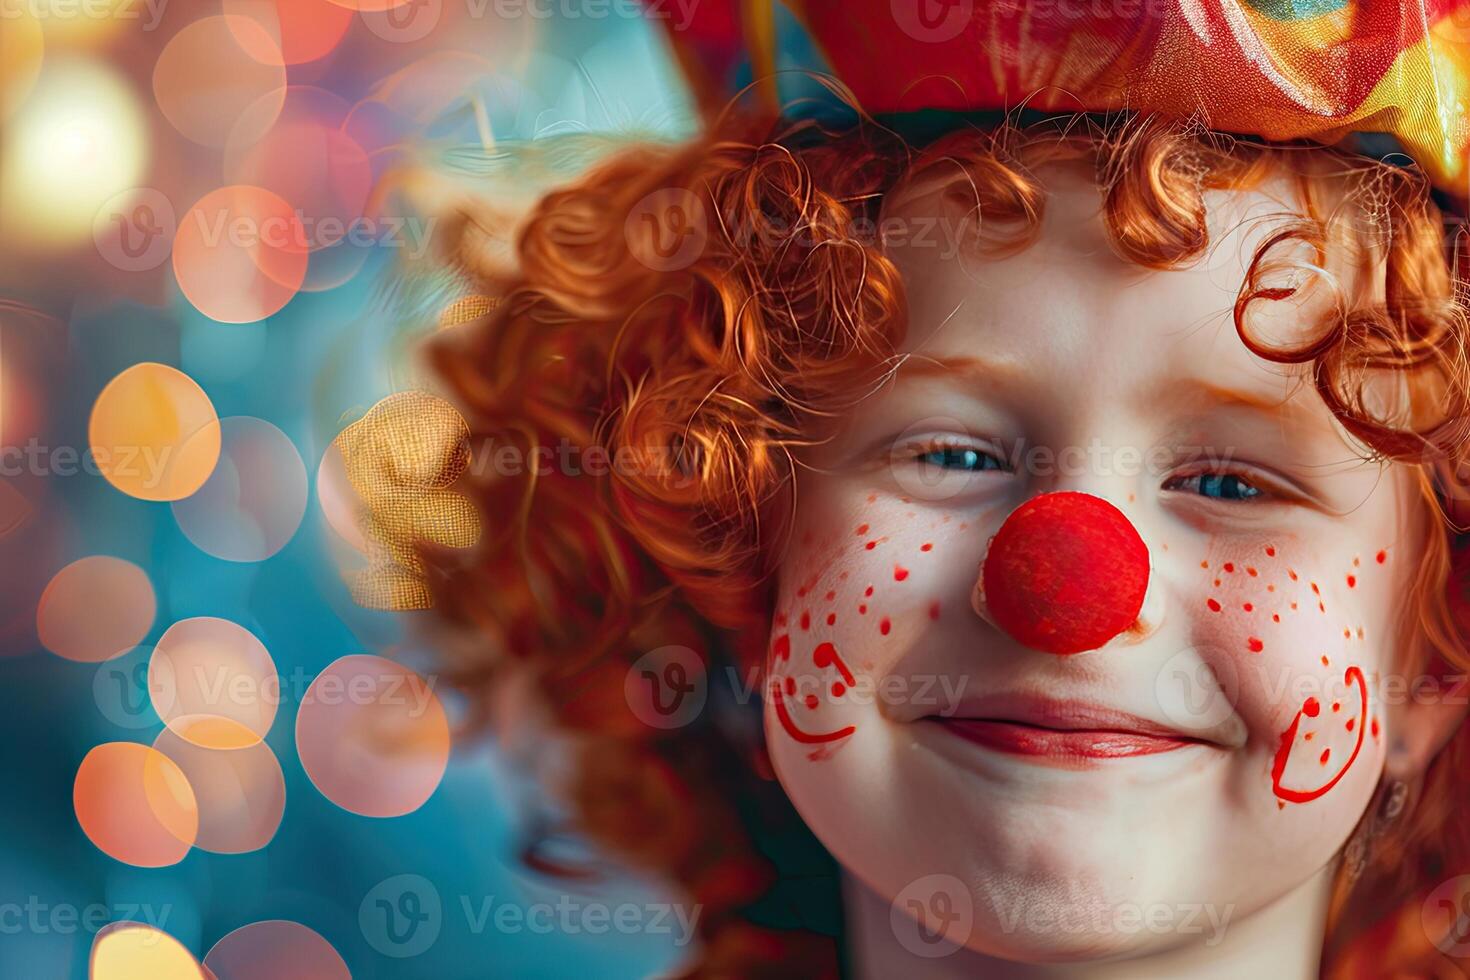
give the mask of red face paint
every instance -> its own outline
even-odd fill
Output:
[[[1336,738],[1337,725],[1329,723],[1326,727],[1313,720],[1323,716],[1320,703],[1314,698],[1307,698],[1282,736],[1272,769],[1272,788],[1280,802],[1304,803],[1319,798],[1335,786],[1355,761],[1363,741],[1364,727],[1357,720],[1367,716],[1367,692],[1364,674],[1356,665],[1346,668],[1343,682],[1351,688],[1356,686],[1358,694],[1358,712],[1340,730],[1354,737],[1350,740],[1344,737],[1338,741],[1339,758],[1346,754],[1346,760],[1326,779],[1321,772],[1332,756],[1331,745],[1318,753],[1303,747],[1322,729],[1325,738]],[[1306,731],[1299,731],[1305,723],[1312,727]],[[1333,711],[1340,711],[1341,703],[1335,703]]]
[[[797,726],[788,709],[786,697],[794,695],[796,688],[794,678],[778,673],[782,664],[789,667],[791,646],[790,635],[783,634],[774,641],[772,649],[770,691],[775,713],[781,726],[792,739],[803,744],[824,744],[843,738],[855,732],[855,726],[849,725],[829,732],[808,732]],[[813,664],[819,670],[836,669],[848,688],[854,684],[853,676],[831,642],[823,642],[813,652]],[[808,695],[803,702],[809,710],[817,706],[816,695]],[[840,697],[846,689],[835,683],[832,688],[834,697]]]
[[[1072,654],[1097,649],[1134,624],[1141,609],[1149,577],[1148,549],[1127,517],[1112,504],[1091,494],[1068,491],[1040,494],[1020,506],[1006,519],[990,544],[982,569],[985,603],[994,622],[1026,647],[1056,654]]]

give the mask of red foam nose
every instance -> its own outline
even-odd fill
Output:
[[[1099,648],[1135,623],[1142,606],[1149,578],[1148,549],[1129,519],[1108,501],[1086,493],[1066,491],[1043,494],[1029,500],[1010,514],[991,542],[983,566],[984,599],[992,621],[1029,648],[1057,654],[1072,654]]]

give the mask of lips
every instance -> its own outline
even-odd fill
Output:
[[[1058,761],[1115,759],[1157,754],[1207,744],[1207,740],[1125,711],[1077,701],[1035,697],[993,698],[962,709],[958,716],[931,715],[922,720],[943,732],[996,751]]]

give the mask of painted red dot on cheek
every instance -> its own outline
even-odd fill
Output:
[[[1320,704],[1315,697],[1309,697],[1303,704],[1302,713],[1308,717],[1317,717],[1320,712]]]
[[[1035,496],[1012,512],[992,539],[983,566],[983,589],[988,612],[995,623],[1028,648],[1059,654],[1071,654],[1097,649],[1134,624],[1140,612],[1149,579],[1148,549],[1129,519],[1111,503],[1090,494],[1064,490]]]
[[[926,542],[919,547],[922,552],[928,552],[932,550],[934,544]]]
[[[1263,643],[1259,638],[1253,637],[1248,637],[1247,644],[1249,651],[1257,653],[1262,652],[1263,648]]]
[[[899,565],[895,565],[893,573],[894,580],[901,582],[907,579],[909,575],[909,571],[905,568]]]
[[[1381,564],[1385,563],[1387,555],[1385,550],[1381,550],[1377,552],[1376,559],[1377,563]]]
[[[1353,575],[1347,575],[1346,580],[1347,586],[1351,588],[1355,587],[1356,583],[1356,577]]]
[[[880,622],[879,627],[881,635],[888,635],[891,630],[891,622],[888,617],[884,617]]]
[[[1222,608],[1221,604],[1213,598],[1209,598],[1207,601],[1207,605],[1210,610],[1216,612],[1220,612]]]

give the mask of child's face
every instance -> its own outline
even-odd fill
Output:
[[[1300,887],[1319,883],[1365,809],[1381,773],[1394,719],[1383,692],[1402,646],[1397,624],[1416,564],[1422,511],[1407,469],[1362,462],[1310,385],[1249,354],[1229,315],[1254,245],[1271,226],[1239,221],[1284,207],[1254,192],[1211,196],[1212,254],[1195,268],[1151,273],[1111,253],[1093,185],[1070,171],[1047,167],[1048,209],[1039,240],[1016,256],[988,262],[952,248],[933,196],[896,207],[908,239],[891,250],[906,279],[911,315],[906,362],[891,383],[856,407],[839,437],[810,456],[798,483],[797,534],[784,562],[767,666],[766,736],[781,781],[806,821],[849,872],[898,908],[931,911],[927,925],[974,949],[1021,959],[1092,957],[1202,939]],[[1125,514],[1148,548],[1149,578],[1139,626],[1094,651],[1068,656],[1032,650],[980,615],[973,594],[988,541],[1015,508],[1039,494],[1069,490],[1104,498]]]

